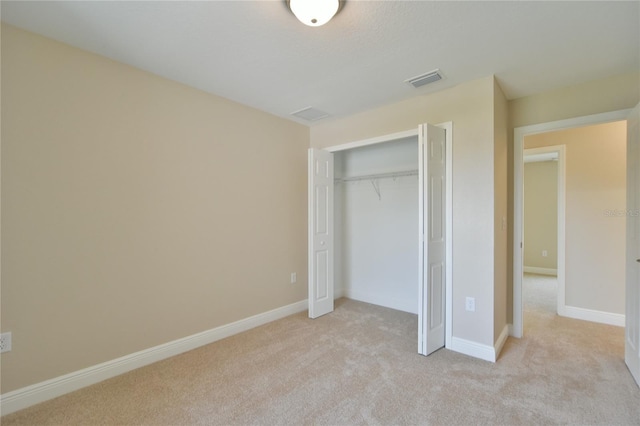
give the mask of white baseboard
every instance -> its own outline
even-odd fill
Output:
[[[492,362],[496,362],[500,353],[502,350],[509,335],[509,325],[505,325],[505,326],[500,334],[493,347],[491,346],[478,343],[455,337],[451,338],[451,345],[446,348],[472,357],[473,357]]]
[[[557,276],[557,269],[545,268],[527,266],[523,266],[523,272],[526,273],[531,273],[543,275]]]
[[[491,346],[478,343],[455,337],[452,337],[451,344],[447,349],[487,361],[495,362],[496,356],[495,348]]]
[[[344,289],[343,294],[344,297],[355,300],[406,312],[417,315],[417,300],[405,300],[394,298],[383,297],[370,294],[366,292],[360,292],[349,289]]]
[[[304,300],[231,323],[147,349],[109,361],[4,394],[0,396],[0,413],[4,415],[65,394],[150,364],[197,348],[285,317],[308,309],[308,300]]]
[[[566,317],[600,323],[617,326],[625,327],[625,315],[581,308],[572,306],[564,306],[564,307],[559,314]]]
[[[625,327],[625,315],[587,309],[569,306],[565,306],[557,313],[561,316],[577,319],[600,323],[617,326]],[[519,338],[522,336],[516,336],[514,330],[513,324],[508,324],[508,328],[509,336]]]

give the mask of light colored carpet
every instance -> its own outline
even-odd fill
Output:
[[[640,424],[640,390],[633,381],[623,362],[623,329],[558,317],[551,313],[525,312],[526,338],[509,339],[498,362],[493,364],[443,349],[426,358],[417,354],[417,319],[414,315],[346,299],[337,300],[335,312],[312,321],[303,313],[286,318],[4,417],[2,425],[125,425],[204,424],[208,425],[291,424],[300,425],[409,424],[466,425],[592,424],[609,425]]]
[[[523,302],[525,311],[530,313],[555,315],[557,312],[557,277],[551,276],[532,274],[525,274],[523,281]]]

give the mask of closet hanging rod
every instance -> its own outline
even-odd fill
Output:
[[[366,175],[356,176],[341,178],[336,178],[334,182],[348,182],[353,181],[368,180],[386,178],[392,178],[410,176],[416,176],[419,174],[419,170],[415,169],[417,170],[412,170],[393,172]]]

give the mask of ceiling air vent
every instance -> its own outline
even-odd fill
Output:
[[[411,85],[416,88],[438,81],[442,79],[442,76],[437,68],[436,70],[405,80],[405,82]]]
[[[325,118],[329,116],[329,114],[323,111],[316,109],[312,107],[307,107],[300,110],[290,113],[290,115],[309,121],[316,121]]]

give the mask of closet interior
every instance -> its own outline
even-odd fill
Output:
[[[334,294],[361,301],[417,314],[418,307],[419,221],[419,183],[418,176],[419,158],[418,135],[342,151],[334,152]]]

